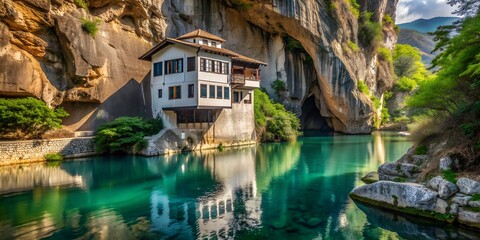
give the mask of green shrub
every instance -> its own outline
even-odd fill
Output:
[[[89,5],[87,1],[88,0],[74,0],[75,4],[80,7],[84,9],[88,12],[89,11],[88,6],[89,8]]]
[[[82,29],[86,32],[93,37],[95,37],[99,29],[100,20],[96,18],[97,19],[92,20],[88,20],[88,19],[83,18],[81,19],[82,23]]]
[[[261,141],[266,142],[295,141],[301,134],[299,131],[300,125],[300,121],[295,114],[286,110],[282,104],[277,103],[273,103],[266,93],[257,89],[255,90],[254,113],[255,123],[257,135]]]
[[[356,0],[348,0],[349,8],[350,12],[358,19],[360,15],[360,5],[358,4]]]
[[[305,51],[301,43],[297,40],[289,36],[285,37],[284,40],[286,49],[290,52],[299,51]]]
[[[358,89],[363,93],[368,96],[370,96],[370,92],[368,86],[362,81],[358,81]]]
[[[402,122],[408,122],[406,123],[410,122],[410,119],[408,117],[404,116],[399,116],[401,117],[395,117],[393,121],[393,122],[397,123]]]
[[[275,92],[278,97],[280,97],[280,92],[288,90],[287,89],[285,85],[285,82],[281,81],[283,80],[278,79],[276,80],[271,83],[271,87]]]
[[[373,13],[364,11],[366,12],[361,13],[359,24],[358,35],[359,41],[364,45],[362,46],[375,48],[379,46],[383,40],[383,35],[382,28],[381,24],[372,20],[373,18]]]
[[[455,184],[457,181],[457,173],[456,173],[451,170],[444,170],[446,171],[442,171],[442,175],[444,179]]]
[[[404,92],[411,92],[417,88],[417,82],[413,79],[406,77],[400,77],[402,78],[398,79],[395,85],[397,90]]]
[[[144,140],[144,136],[150,136],[159,132],[163,127],[163,123],[161,119],[151,119],[145,120],[140,117],[120,117],[111,122],[103,124],[97,129],[94,141],[95,143],[97,152],[102,153],[132,153],[139,152],[147,146],[147,142]]]
[[[234,8],[238,10],[247,10],[253,6],[253,5],[245,0],[231,0],[232,3]]]
[[[49,153],[51,154],[46,154],[44,157],[44,158],[47,162],[54,161],[63,161],[63,156],[59,153]]]
[[[359,46],[355,43],[351,41],[347,41],[349,42],[347,43],[349,48],[354,52],[357,53],[359,50]]]
[[[63,118],[69,115],[61,108],[53,110],[47,107],[43,101],[30,97],[27,98],[9,99],[0,98],[0,135],[2,138],[15,139],[19,139],[40,138],[42,134],[51,129],[57,129],[61,127],[62,118]]]
[[[428,150],[427,146],[423,145],[419,145],[421,146],[416,147],[415,152],[416,155],[423,155],[427,154]]]
[[[383,18],[383,25],[393,25],[395,24],[393,19],[392,18],[389,14],[385,14]]]
[[[379,60],[381,60],[385,61],[389,63],[391,63],[393,62],[393,58],[392,53],[390,49],[383,47],[381,47],[377,49],[377,52]]]

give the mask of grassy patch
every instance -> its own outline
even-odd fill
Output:
[[[378,48],[377,52],[379,60],[382,60],[388,62],[388,63],[392,63],[393,61],[393,57],[392,53],[390,49],[383,47],[379,47],[381,48]]]
[[[360,15],[360,5],[358,4],[356,0],[348,0],[349,8],[350,12],[358,19]]]
[[[100,20],[98,19],[91,20],[83,18],[81,19],[82,23],[82,29],[86,32],[93,37],[95,37],[99,29]]]
[[[394,182],[407,182],[407,179],[403,177],[396,177],[395,179],[394,177]]]
[[[88,7],[89,7],[88,1],[86,0],[74,0],[75,4],[80,7],[84,9],[88,12],[89,11]]]
[[[44,158],[47,162],[62,161],[63,161],[63,156],[59,153],[49,153],[51,154],[46,154],[44,157]]]
[[[278,97],[280,97],[280,92],[284,91],[288,90],[287,89],[284,82],[282,80],[278,79],[276,80],[271,83],[271,87],[275,92]]]
[[[368,96],[370,95],[370,92],[368,86],[362,81],[358,81],[358,89],[363,93]]]
[[[347,41],[349,42],[347,44],[348,46],[353,52],[357,53],[359,50],[359,46],[355,43],[351,41]]]
[[[238,10],[247,10],[253,6],[253,5],[245,0],[231,0],[232,3],[234,8]]]
[[[383,40],[383,36],[382,27],[380,23],[373,21],[373,12],[362,12],[359,22],[358,37],[363,46],[368,47],[377,48],[381,44]]]
[[[425,155],[428,151],[428,150],[427,146],[423,145],[419,145],[421,146],[416,147],[415,152],[416,155]]]
[[[475,207],[465,206],[464,209],[465,209],[472,212],[480,212],[480,207]]]
[[[480,194],[473,194],[471,200],[472,201],[480,201]]]
[[[442,171],[442,175],[444,179],[450,182],[455,183],[457,182],[457,176],[459,175],[451,170],[444,170],[446,171]]]

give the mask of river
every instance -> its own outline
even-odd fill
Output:
[[[348,194],[354,187],[364,184],[359,180],[365,174],[376,169],[380,164],[398,159],[412,145],[404,137],[388,134],[357,136],[305,137],[294,143],[262,144],[257,146],[198,153],[190,153],[149,158],[129,156],[94,157],[65,162],[59,165],[33,164],[0,168],[0,239],[73,239],[221,239],[225,238],[248,239],[420,239],[454,238],[465,239],[480,237],[480,234],[463,229],[420,221],[358,204],[349,199]]]

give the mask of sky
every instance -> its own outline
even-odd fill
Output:
[[[401,23],[408,22],[421,18],[427,19],[440,16],[455,16],[451,13],[456,9],[447,4],[447,0],[399,0],[397,7],[397,11],[396,22],[397,24]]]

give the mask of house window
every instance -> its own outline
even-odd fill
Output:
[[[230,99],[230,91],[229,87],[224,87],[223,91],[224,89],[224,99]]]
[[[221,86],[217,86],[217,99],[222,99],[223,98],[222,93],[223,95],[223,90],[222,92],[223,87]]]
[[[203,43],[204,45],[208,45],[208,40],[204,39],[203,38]]]
[[[214,85],[210,85],[209,88],[209,98],[215,98],[215,87]]]
[[[220,67],[222,63],[218,61],[214,61],[214,72],[217,73],[221,73],[221,67]]]
[[[229,63],[222,63],[221,66],[222,66],[221,73],[224,74],[228,74],[228,69]]]
[[[189,84],[188,87],[188,98],[194,98],[194,84]]]
[[[196,67],[195,66],[196,60],[195,62],[195,57],[188,57],[187,60],[187,72],[195,71]]]
[[[251,104],[252,103],[251,94],[252,93],[248,93],[246,97],[245,98],[244,103],[247,104]]]
[[[217,43],[212,41],[211,44],[212,47],[216,47],[217,45]]]
[[[162,89],[158,89],[158,98],[162,98],[163,94],[163,93]]]
[[[236,103],[240,103],[241,99],[240,98],[240,92],[236,91],[234,91],[233,94],[233,102]]]
[[[154,71],[154,77],[157,76],[161,76],[163,73],[163,67],[162,69],[163,65],[162,62],[156,62],[158,63],[154,63],[153,67]]]
[[[203,98],[207,98],[207,85],[205,84],[201,84],[200,87],[200,93],[201,93],[200,97]]]
[[[165,75],[170,74],[180,73],[183,72],[183,59],[177,59],[173,60],[165,61]]]
[[[202,71],[206,71],[206,59],[202,58],[200,60],[200,70]]]
[[[206,60],[206,66],[205,71],[208,72],[212,72],[213,64],[214,61],[212,60]]]
[[[173,87],[169,87],[169,99],[181,99],[181,86],[171,86]]]

